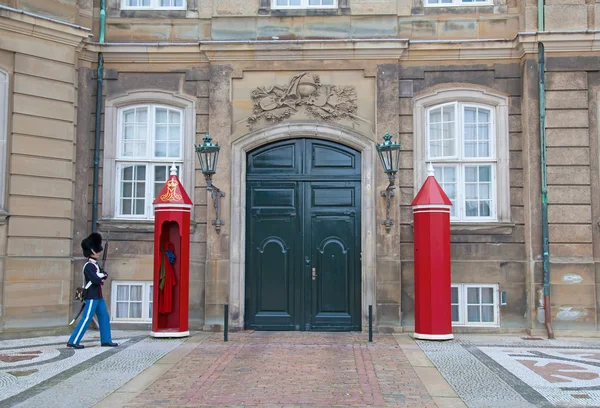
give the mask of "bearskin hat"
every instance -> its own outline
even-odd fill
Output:
[[[81,242],[81,246],[83,251],[84,256],[89,257],[94,253],[98,253],[103,250],[102,243],[102,238],[101,234],[95,232],[91,234]]]

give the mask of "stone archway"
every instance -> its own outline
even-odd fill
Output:
[[[229,301],[230,309],[229,324],[234,329],[244,329],[245,279],[246,191],[246,162],[247,152],[255,148],[275,141],[299,138],[315,138],[337,142],[353,148],[361,152],[362,157],[361,178],[362,195],[361,200],[362,221],[361,228],[362,263],[361,268],[361,296],[362,328],[368,326],[368,306],[373,305],[373,316],[376,316],[376,216],[374,184],[376,166],[376,149],[373,140],[353,130],[331,124],[310,122],[287,122],[252,132],[241,137],[232,143],[231,172],[231,226],[230,259],[230,280]]]

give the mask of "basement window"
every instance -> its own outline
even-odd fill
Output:
[[[121,9],[126,10],[186,10],[186,0],[122,0],[122,4]]]
[[[111,288],[111,315],[113,321],[132,322],[148,322],[152,320],[153,294],[153,283],[150,281],[113,281]]]
[[[451,284],[451,301],[452,323],[455,326],[490,326],[495,327],[499,326],[499,291],[497,284]]]
[[[439,7],[460,6],[482,6],[493,5],[493,0],[426,0],[425,6],[430,7]]]

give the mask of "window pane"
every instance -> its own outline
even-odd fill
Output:
[[[158,108],[156,109],[156,113],[155,122],[158,124],[166,124],[168,123],[167,116],[167,109],[162,108]]]
[[[452,287],[451,290],[451,303],[453,304],[457,304],[458,302],[458,287]]]
[[[128,303],[126,302],[117,302],[116,305],[116,318],[127,318],[128,316]]]
[[[155,140],[158,141],[167,141],[168,139],[168,129],[167,125],[157,125],[155,129]]]
[[[468,200],[475,200],[478,198],[477,191],[477,184],[469,183],[468,182],[465,186],[465,198]]]
[[[167,179],[167,167],[169,166],[155,166],[155,181],[158,182],[164,183]]]
[[[136,180],[140,180],[141,181],[145,180],[145,174],[146,166],[144,165],[137,165],[135,169],[136,171]]]
[[[443,171],[444,177],[444,182],[448,183],[453,182],[451,183],[455,183],[457,179],[456,176],[456,167],[445,166]]]
[[[156,142],[155,145],[155,157],[159,158],[166,157],[167,157],[167,148],[168,144],[165,142]]]
[[[467,201],[465,202],[466,216],[469,217],[477,217],[478,215],[478,205],[477,201]]]
[[[491,215],[491,202],[489,201],[483,201],[479,203],[479,215],[482,217],[490,217]]]
[[[493,288],[481,288],[481,292],[482,304],[493,304],[493,292],[494,292]]]
[[[142,317],[142,303],[140,302],[133,302],[131,303],[130,304],[130,309],[129,318],[134,318],[138,319]]]
[[[494,306],[482,306],[481,309],[482,314],[481,319],[482,322],[494,322]]]
[[[479,166],[479,181],[482,182],[490,182],[491,180],[491,166]]]
[[[121,214],[124,215],[131,215],[132,213],[132,200],[125,199],[121,201]]]
[[[144,215],[145,211],[145,200],[143,199],[137,199],[139,200],[135,200],[135,215]]]
[[[476,123],[477,111],[477,109],[472,107],[469,107],[465,108],[465,124],[471,124]]]
[[[451,306],[452,320],[454,322],[458,322],[459,320],[459,306],[457,305],[453,305]]]
[[[481,321],[480,316],[480,306],[468,306],[467,309],[468,318],[468,322],[479,322]]]
[[[133,197],[133,183],[125,182],[122,185],[122,197],[125,198],[129,198]]]
[[[117,285],[117,301],[125,301],[129,300],[129,289],[128,285]]]
[[[130,288],[130,300],[133,301],[141,301],[142,299],[142,288],[144,288],[140,285],[131,285]]]
[[[168,157],[174,158],[178,158],[179,157],[180,147],[178,143],[170,143],[168,146]]]
[[[444,106],[442,112],[443,110],[443,114],[442,114],[444,123],[445,122],[454,122],[455,120],[455,108],[452,104],[452,106]]]
[[[465,181],[468,182],[477,182],[477,168],[474,166],[469,166],[465,168]]]
[[[442,108],[438,108],[430,111],[430,123],[440,123],[441,121],[441,114]]]
[[[479,288],[467,288],[467,303],[470,304],[479,304]]]
[[[487,199],[491,198],[490,195],[491,190],[490,185],[491,184],[486,183],[484,184],[480,184],[479,187],[479,198],[483,199]]]

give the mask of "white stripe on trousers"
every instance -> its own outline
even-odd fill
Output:
[[[85,322],[83,322],[79,331],[74,341],[74,344],[79,344],[79,338],[82,334],[82,332],[87,325],[88,324],[87,322],[90,318],[90,313],[92,309],[93,304],[93,300],[91,299],[88,301],[90,302],[86,317],[85,318]]]

